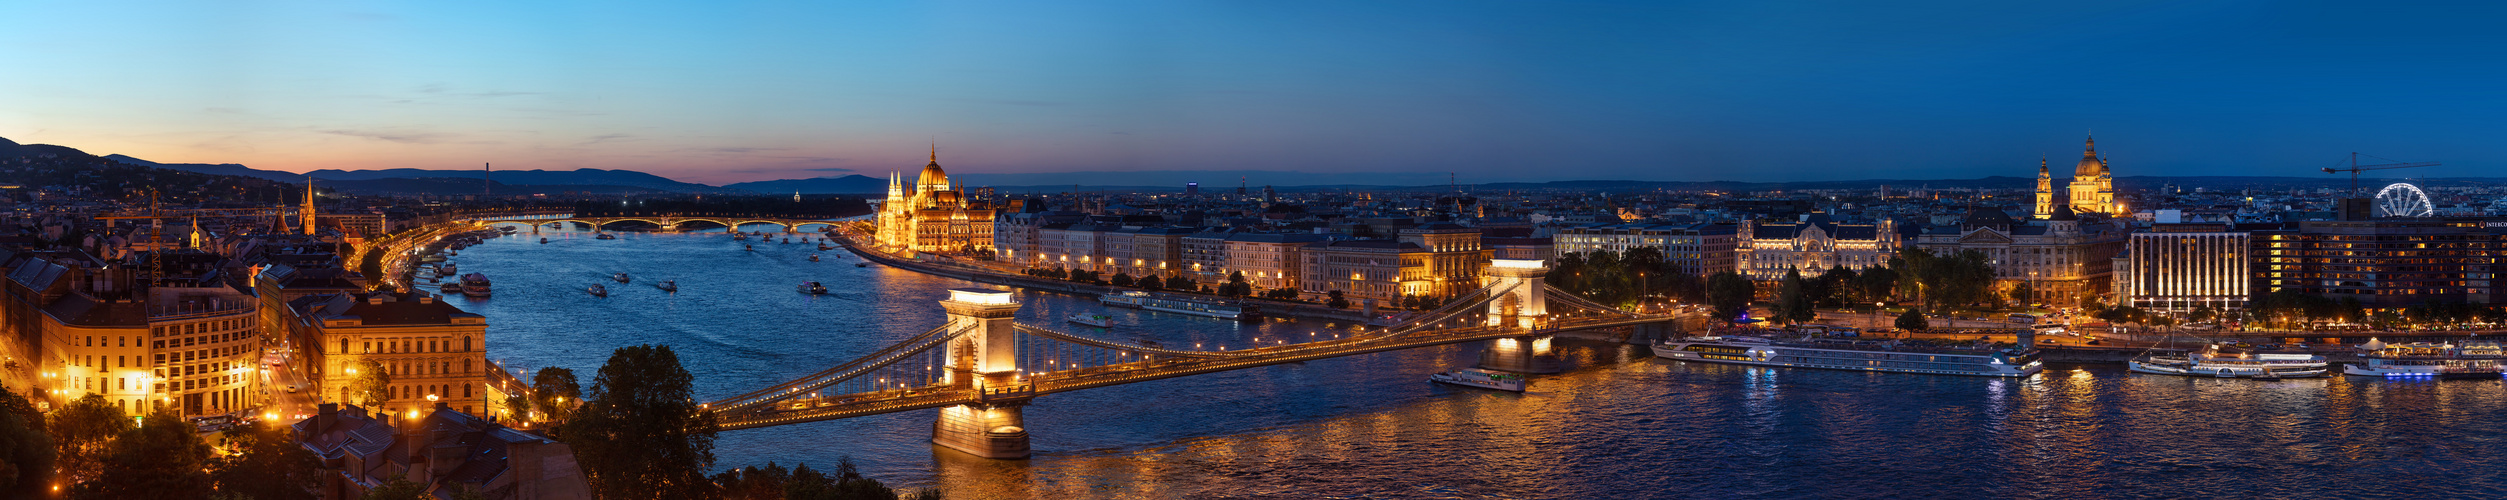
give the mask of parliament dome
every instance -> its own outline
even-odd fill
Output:
[[[932,154],[931,161],[922,170],[916,183],[917,189],[921,191],[943,191],[951,189],[946,175],[941,166],[936,163],[936,147]]]

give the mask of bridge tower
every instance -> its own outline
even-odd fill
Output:
[[[981,402],[942,408],[934,425],[932,443],[985,458],[1020,459],[1030,456],[1030,439],[1024,428],[1022,409],[1032,394],[1016,366],[1015,314],[1022,305],[1014,301],[1010,292],[976,288],[950,289],[950,299],[939,302],[946,310],[950,327],[971,329],[948,344],[947,383],[956,389],[973,391],[982,395]]]
[[[1552,348],[1550,335],[1533,335],[1547,319],[1545,274],[1549,270],[1543,260],[1492,259],[1486,270],[1487,285],[1493,289],[1513,288],[1503,295],[1493,298],[1488,305],[1488,326],[1526,331],[1525,336],[1491,340],[1483,350],[1479,364],[1481,368],[1522,373],[1555,373],[1563,371],[1559,357]]]

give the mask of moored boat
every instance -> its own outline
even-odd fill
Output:
[[[1528,381],[1519,374],[1475,368],[1467,368],[1454,371],[1431,374],[1428,379],[1432,382],[1486,389],[1514,392],[1524,392]]]
[[[474,297],[485,297],[490,295],[492,290],[490,280],[482,274],[476,273],[461,276],[460,283],[463,295]]]
[[[1184,298],[1159,296],[1140,291],[1117,292],[1100,296],[1101,304],[1114,307],[1123,307],[1244,321],[1256,321],[1260,315],[1251,308],[1221,303]]]
[[[444,295],[455,295],[464,293],[464,287],[458,282],[447,281],[438,286],[439,292]]]
[[[1066,317],[1066,321],[1079,324],[1103,328],[1108,328],[1113,326],[1113,317],[1101,314],[1073,314]]]
[[[2321,356],[2309,354],[2270,354],[2221,349],[2218,344],[2207,344],[2194,351],[2176,354],[2151,354],[2128,362],[2128,368],[2133,372],[2153,374],[2199,377],[2268,379],[2318,377],[2330,373],[2330,364]]]
[[[2373,338],[2359,347],[2364,364],[2344,364],[2344,374],[2355,376],[2380,377],[2391,379],[2430,379],[2453,380],[2502,379],[2502,362],[2507,356],[2499,343],[2492,341],[2467,341],[2462,344],[2421,342],[2390,344]]]
[[[1893,339],[1870,340],[1855,338],[1806,337],[1797,339],[1779,339],[1755,336],[1701,336],[1662,341],[1651,347],[1657,357],[1687,361],[1763,366],[1815,368],[1883,372],[2010,377],[2024,377],[2044,370],[2038,351],[2025,345],[2007,347],[1991,344],[1922,344]]]

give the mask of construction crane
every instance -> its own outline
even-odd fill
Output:
[[[2359,194],[2358,174],[2362,171],[2439,166],[2439,162],[2402,162],[2370,155],[2366,155],[2371,158],[2387,161],[2391,163],[2362,165],[2358,163],[2360,153],[2352,152],[2348,161],[2349,166],[2339,168],[2333,167],[2323,168],[2322,171],[2329,174],[2341,172],[2349,172],[2351,176],[2351,197],[2356,198]]]

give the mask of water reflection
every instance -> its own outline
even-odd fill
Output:
[[[983,460],[928,445],[929,411],[727,433],[716,451],[722,465],[828,463],[850,455],[876,478],[911,485],[940,485],[953,498],[1879,498],[1951,496],[2069,498],[2501,495],[2502,386],[2499,381],[2398,382],[2343,378],[2266,382],[2135,375],[2104,367],[2058,366],[2024,380],[1761,368],[1663,361],[1631,346],[1561,341],[1574,371],[1535,378],[1530,393],[1516,395],[1430,385],[1424,374],[1475,364],[1478,345],[1442,346],[1160,381],[1044,397],[1025,410],[1038,456],[1026,461]],[[942,290],[969,284],[837,259],[807,263],[808,245],[760,244],[750,253],[720,234],[629,234],[614,242],[545,231],[552,244],[521,237],[492,240],[457,257],[466,272],[486,272],[498,281],[497,297],[462,304],[489,316],[491,352],[519,367],[566,366],[588,376],[614,347],[649,342],[673,345],[697,375],[700,397],[727,395],[814,371],[912,335],[939,322]],[[1021,321],[1080,331],[1060,318],[1073,313],[1111,313],[1119,326],[1087,335],[1242,348],[1255,341],[1339,334],[1343,328],[1308,322],[1267,322],[1254,325],[1102,307],[1085,298],[1023,291]],[[615,271],[637,276],[604,301],[580,291]],[[792,290],[800,280],[822,281],[837,293],[813,298]],[[645,281],[678,279],[682,293],[663,294]]]

